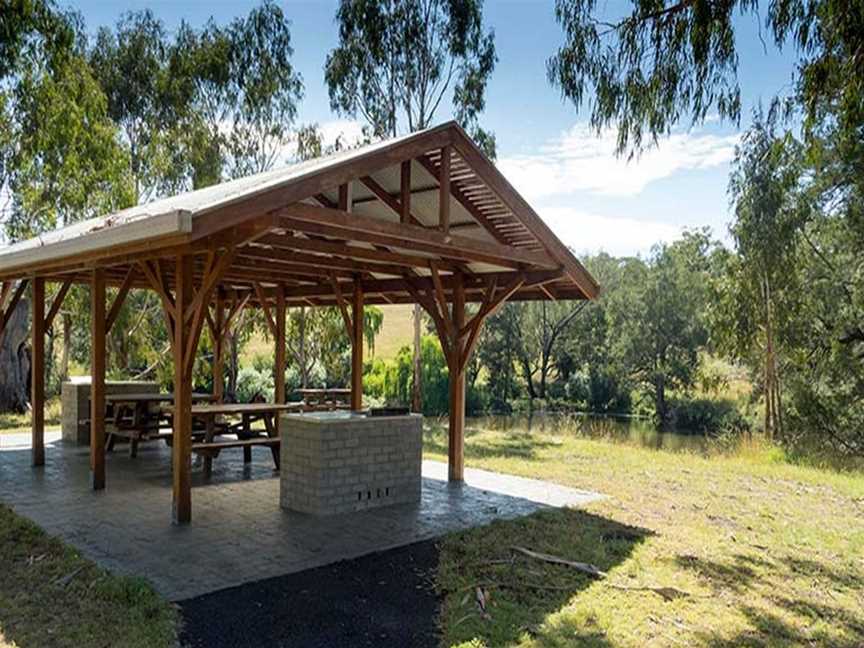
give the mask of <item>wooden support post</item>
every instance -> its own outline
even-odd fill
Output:
[[[344,212],[351,212],[353,207],[352,186],[350,182],[339,186],[338,203],[338,209]]]
[[[285,383],[286,361],[286,303],[284,286],[280,285],[276,291],[275,328],[276,328],[274,337],[276,346],[274,367],[275,371],[274,383],[275,387],[275,403],[283,405],[286,401],[286,388]],[[278,434],[280,416],[276,413],[275,420],[275,425]]]
[[[351,398],[351,411],[362,411],[363,348],[364,297],[362,284],[359,278],[355,279],[352,303],[352,341]]]
[[[465,365],[462,361],[462,350],[464,343],[458,336],[458,332],[465,324],[465,303],[464,280],[462,273],[456,273],[453,290],[452,317],[453,327],[457,333],[453,338],[450,349],[452,357],[449,363],[449,381],[450,401],[449,424],[448,463],[448,477],[450,481],[460,482],[464,480],[464,437],[465,415]]]
[[[213,341],[213,393],[215,401],[221,403],[224,398],[224,346],[225,336],[227,332],[225,322],[225,304],[224,293],[218,289],[215,302]]]
[[[45,373],[45,282],[43,278],[35,277],[32,282],[31,363],[31,383],[32,463],[34,467],[44,465],[44,395]]]
[[[105,489],[105,420],[106,414],[105,391],[106,359],[106,286],[104,269],[98,268],[93,271],[91,283],[91,391],[90,398],[91,404],[90,461],[92,489],[97,490]]]
[[[185,324],[183,315],[190,306],[193,299],[193,257],[189,255],[176,257],[175,278],[175,307],[178,315],[175,322],[173,351],[174,367],[174,397],[172,458],[173,490],[172,521],[176,524],[188,524],[191,520],[191,447],[192,439],[191,394],[192,390],[191,363],[187,364],[185,360],[188,347],[193,343],[191,327]]]
[[[451,195],[450,182],[451,152],[451,145],[445,145],[441,150],[440,176],[439,189],[439,218],[440,228],[443,233],[448,234],[450,226],[450,199]]]

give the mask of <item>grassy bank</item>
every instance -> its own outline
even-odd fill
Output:
[[[661,452],[566,436],[494,432],[470,428],[465,450],[468,465],[542,479],[606,494],[610,497],[581,511],[547,511],[518,522],[502,522],[444,540],[439,580],[445,599],[442,620],[446,646],[474,640],[474,645],[587,646],[782,646],[786,645],[861,646],[864,636],[864,476],[794,466],[778,459],[776,452],[753,446],[730,458]],[[592,563],[609,574],[604,580],[592,579],[571,568],[515,555],[511,546],[520,546],[572,560]],[[446,459],[446,429],[439,428],[427,434],[425,456]],[[488,618],[481,614],[475,599],[478,585],[489,595]]]
[[[0,648],[39,646],[89,648],[116,646],[150,648],[175,646],[177,615],[173,607],[155,594],[143,580],[110,575],[55,539],[48,536],[32,523],[16,515],[7,507],[0,505]]]
[[[27,433],[31,432],[31,417],[30,413],[25,413],[21,414],[17,413],[4,412],[0,414],[0,434]],[[61,405],[59,397],[50,399],[46,402],[45,411],[45,418],[46,430],[59,430],[61,418]]]

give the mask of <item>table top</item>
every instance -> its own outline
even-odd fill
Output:
[[[303,405],[299,403],[275,404],[277,403],[248,403],[242,404],[224,403],[208,403],[206,404],[199,404],[191,406],[191,414],[196,415],[239,414],[273,413],[295,409]],[[173,405],[163,406],[163,410],[168,411],[173,411]]]
[[[107,402],[135,403],[142,402],[173,402],[174,398],[173,393],[129,393],[127,394],[107,394],[105,398]],[[192,400],[203,401],[210,400],[213,398],[212,394],[206,393],[192,393]]]

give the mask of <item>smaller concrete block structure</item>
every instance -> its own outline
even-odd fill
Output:
[[[61,428],[63,441],[85,446],[89,445],[90,435],[90,428],[86,422],[90,420],[90,376],[73,377],[69,382],[62,383],[61,394]],[[151,393],[159,393],[159,383],[137,381],[106,381],[106,394]]]
[[[280,500],[282,508],[323,516],[389,505],[419,502],[421,490],[422,437],[422,415],[375,417],[343,411],[283,415],[280,422],[281,449]]]

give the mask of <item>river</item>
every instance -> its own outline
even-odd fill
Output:
[[[670,451],[686,451],[703,453],[708,451],[710,441],[704,435],[679,432],[659,431],[650,419],[626,417],[605,417],[573,414],[537,413],[530,415],[505,415],[470,417],[466,419],[467,432],[470,436],[471,428],[492,430],[515,434],[525,434],[537,432],[554,436],[576,435],[588,438],[602,439],[633,446]]]

